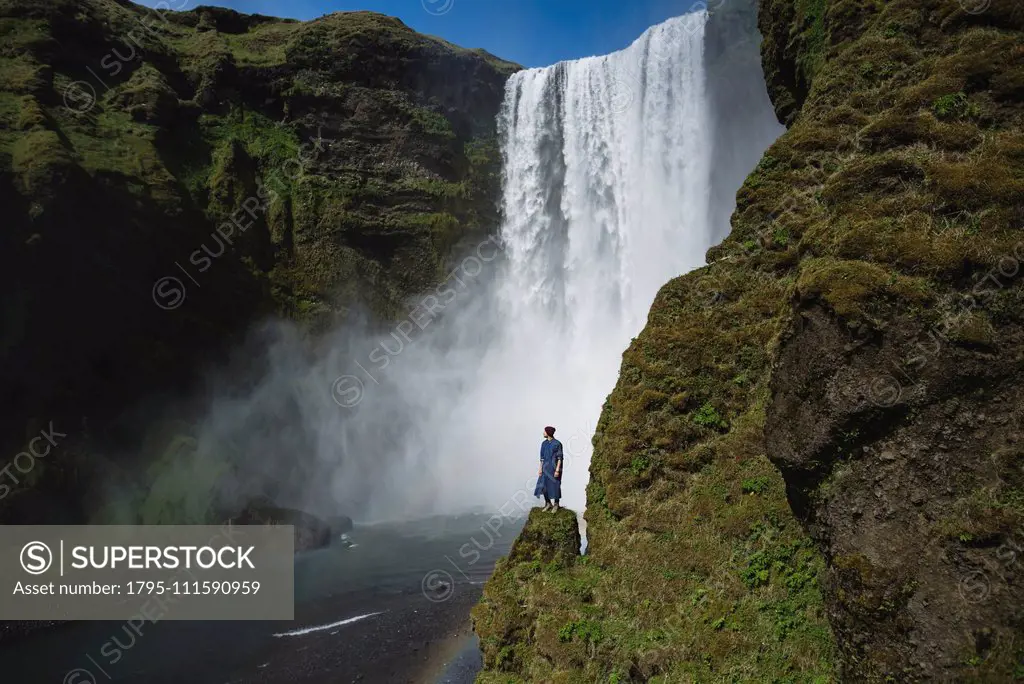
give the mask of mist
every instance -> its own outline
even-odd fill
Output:
[[[260,494],[281,504],[323,515],[346,514],[364,522],[408,519],[474,510],[491,510],[532,499],[543,426],[554,425],[565,450],[562,505],[583,511],[592,439],[604,401],[615,384],[623,351],[642,328],[657,290],[671,278],[703,264],[706,249],[726,235],[737,188],[770,142],[781,133],[765,93],[754,39],[723,46],[732,29],[698,11],[651,28],[625,51],[516,73],[509,81],[498,124],[503,160],[502,222],[488,238],[462,246],[444,283],[409,302],[409,316],[381,328],[364,312],[356,312],[334,330],[313,339],[288,322],[271,321],[256,329],[228,366],[210,375],[204,417],[194,431],[193,458],[177,459],[160,473],[152,492],[184,485],[233,506]]]

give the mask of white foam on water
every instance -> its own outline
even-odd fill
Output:
[[[382,612],[373,613],[357,616],[336,622],[324,625],[316,626],[280,633],[274,634],[273,637],[288,637],[301,636],[312,633],[329,630],[338,627],[350,624],[367,618],[382,614]]]

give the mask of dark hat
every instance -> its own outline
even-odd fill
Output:
[[[545,434],[552,438],[555,432],[555,428],[551,426],[546,426],[544,429]]]

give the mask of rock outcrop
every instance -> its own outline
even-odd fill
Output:
[[[730,236],[708,253],[709,265],[666,284],[653,306],[645,329],[625,353],[619,382],[607,401],[595,437],[587,510],[589,553],[570,568],[517,579],[496,572],[490,591],[518,592],[521,613],[487,648],[506,656],[489,660],[482,681],[1006,681],[1021,677],[1024,597],[1020,574],[1024,465],[1020,449],[1021,312],[1024,205],[1024,6],[1011,0],[971,3],[952,0],[761,0],[762,59],[770,96],[788,131],[769,149],[739,191]]]
[[[766,157],[750,199],[790,203],[777,222],[794,240],[799,261],[785,271],[793,280],[772,351],[765,428],[767,452],[783,473],[792,506],[814,538],[826,559],[825,599],[840,651],[843,677],[858,681],[1006,681],[1020,674],[1024,587],[1016,573],[1024,513],[1020,383],[1022,376],[1021,260],[1024,256],[1024,6],[1013,2],[974,3],[930,1],[809,3],[784,23],[783,3],[764,1],[760,24],[767,37],[765,59],[779,116],[791,122],[790,131]],[[762,188],[782,186],[800,190],[768,195]],[[735,253],[727,243],[716,255]]]
[[[229,523],[236,525],[290,525],[294,527],[295,547],[296,552],[326,547],[330,544],[332,538],[335,534],[333,526],[318,517],[304,511],[276,506],[272,502],[254,501],[247,506],[237,515],[229,518]]]
[[[474,630],[480,638],[485,668],[503,670],[513,667],[529,656],[527,649],[535,639],[532,611],[523,611],[523,603],[530,600],[528,587],[530,578],[539,576],[543,570],[546,577],[566,582],[580,559],[581,538],[577,516],[573,510],[563,508],[553,513],[539,508],[534,508],[507,556],[497,563],[493,577],[485,586],[482,600],[473,610]],[[566,628],[575,637],[575,629],[582,636],[593,628],[592,623],[578,622]],[[552,621],[546,626],[549,631],[558,626]]]

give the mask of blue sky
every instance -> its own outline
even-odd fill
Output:
[[[463,47],[481,47],[500,57],[528,66],[546,66],[562,60],[607,53],[625,47],[650,26],[687,11],[696,0],[141,0],[141,4],[187,10],[203,4],[229,7],[241,12],[304,19],[315,18],[331,12],[362,9],[376,11],[398,17],[415,30],[444,38]]]

